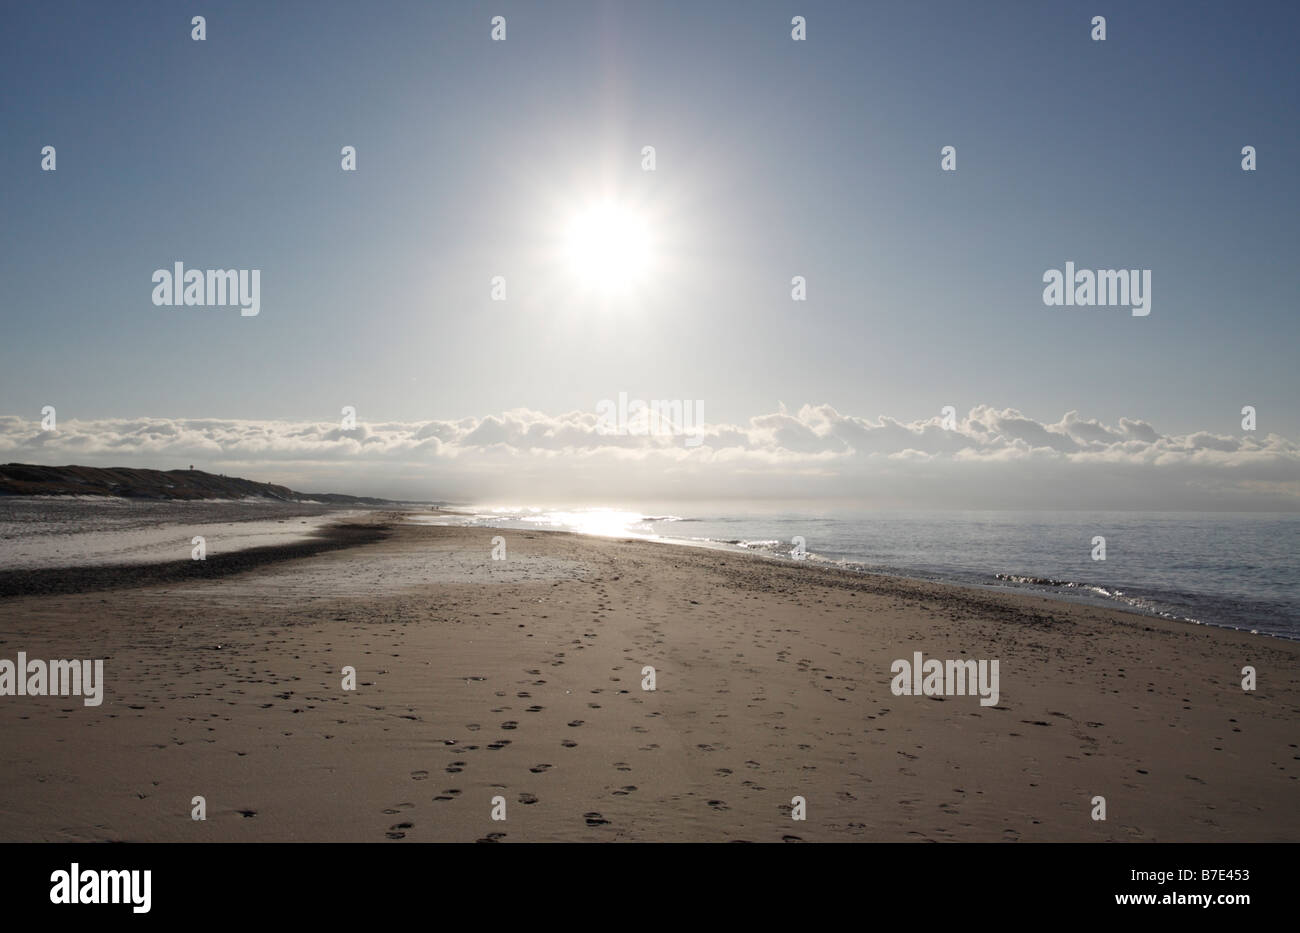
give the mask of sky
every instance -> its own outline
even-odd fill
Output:
[[[1300,503],[1296,264],[1300,199],[1296,4],[950,2],[579,2],[82,4],[8,3],[0,39],[0,283],[0,460],[203,468],[312,489],[419,498],[831,497],[895,505],[1289,509]],[[1045,271],[1076,268],[1151,270],[1151,312],[1044,304]],[[260,310],[154,305],[154,270],[184,267],[260,270]],[[599,431],[598,406],[619,397],[700,401],[704,426],[695,441]],[[607,208],[617,218],[575,244],[574,227]],[[356,147],[356,171],[341,169],[341,147]],[[56,147],[56,171],[41,171],[43,146]],[[956,171],[941,170],[942,147],[956,147]],[[191,39],[193,14],[206,17],[206,39]],[[1257,170],[1241,170],[1245,145],[1256,147]],[[1095,15],[1106,15],[1106,40],[1091,39]],[[792,277],[804,277],[807,300],[792,301]],[[56,408],[56,430],[40,429],[44,406]],[[492,41],[493,16],[506,18],[506,40]],[[357,428],[340,429],[343,406],[355,408]],[[806,40],[791,39],[793,16],[805,18]],[[1245,405],[1256,408],[1256,430],[1242,430]],[[643,171],[643,146],[654,146],[655,169]]]

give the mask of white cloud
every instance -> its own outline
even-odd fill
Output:
[[[594,411],[551,415],[525,409],[454,421],[364,423],[347,432],[332,424],[206,419],[135,418],[94,421],[60,420],[57,432],[42,432],[36,421],[0,416],[0,459],[24,462],[174,468],[194,464],[206,470],[287,484],[298,490],[461,500],[506,499],[515,502],[676,500],[729,498],[832,499],[910,507],[1005,507],[1203,509],[1300,509],[1300,446],[1277,435],[1161,435],[1147,422],[1122,418],[1114,427],[1069,411],[1055,424],[1043,424],[1013,409],[974,408],[949,431],[938,417],[911,423],[843,415],[828,405],[806,405],[793,413],[783,405],[779,411],[752,417],[747,423],[705,425],[699,446],[687,446],[682,437],[601,434]]]

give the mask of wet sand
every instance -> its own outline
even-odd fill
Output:
[[[204,537],[208,557],[260,547],[281,546],[313,537],[341,519],[373,510],[307,502],[282,502],[266,500],[234,500],[162,501],[96,497],[0,497],[0,571],[31,570],[93,566],[107,567],[166,563],[189,558],[194,536]]]
[[[217,840],[498,841],[598,840],[897,841],[901,840],[1292,841],[1300,839],[1297,644],[1069,603],[839,571],[736,553],[554,533],[408,525],[380,512],[352,520],[339,547],[310,554],[271,554],[210,580],[149,575],[114,589],[0,598],[0,657],[105,658],[104,704],[88,708],[76,697],[0,697],[0,840]],[[927,658],[1000,660],[1000,699],[992,708],[973,696],[894,696],[890,664],[917,651]],[[1258,669],[1258,689],[1241,690],[1244,665]],[[506,537],[507,559],[492,561],[492,536]],[[195,795],[206,798],[207,820],[190,819]],[[343,666],[356,667],[356,690],[341,689]],[[1106,797],[1107,820],[1090,818],[1098,795]],[[790,817],[795,796],[806,800],[807,820]],[[655,668],[656,690],[642,690],[644,667]]]

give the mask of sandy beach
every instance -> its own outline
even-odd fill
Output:
[[[103,705],[86,707],[79,697],[0,696],[0,839],[10,841],[1033,841],[1296,841],[1300,836],[1296,715],[1300,700],[1296,643],[1031,597],[866,575],[730,552],[557,533],[506,533],[506,560],[492,560],[494,530],[406,524],[396,512],[350,518],[365,530],[351,546],[258,560],[212,579],[133,578],[120,588],[0,598],[0,658],[105,659]],[[1001,691],[994,707],[973,696],[896,696],[890,665],[919,651],[928,659],[998,659]],[[206,798],[206,821],[190,819],[195,796]],[[1256,691],[1240,686],[1247,664],[1259,673]],[[342,689],[343,667],[356,668],[356,690]],[[1106,820],[1092,820],[1095,796],[1106,798]],[[806,800],[806,820],[790,816],[794,797]],[[654,667],[655,690],[642,689],[645,667]]]

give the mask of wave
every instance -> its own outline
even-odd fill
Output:
[[[995,573],[994,578],[1002,581],[1025,585],[1083,589],[1106,597],[1121,597],[1125,595],[1122,591],[1098,585],[1083,582],[1003,573]]]

